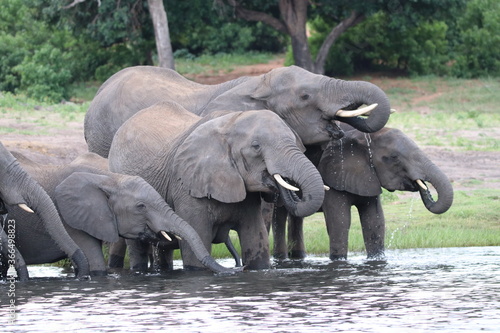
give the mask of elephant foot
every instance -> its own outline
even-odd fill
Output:
[[[134,265],[131,268],[131,270],[137,272],[142,273],[146,273],[148,270],[148,263],[146,262],[147,263],[142,263]]]
[[[110,255],[109,260],[109,264],[108,262],[109,268],[123,268],[124,266],[124,258],[123,256],[115,255]]]
[[[95,271],[91,271],[90,274],[93,277],[98,277],[107,276],[107,274],[108,274],[106,270],[93,270]]]
[[[301,250],[292,250],[290,253],[289,258],[292,259],[304,259],[306,256],[306,252]]]
[[[277,260],[284,260],[288,258],[288,256],[286,252],[275,252],[273,255],[274,259]]]
[[[330,258],[332,261],[347,260],[347,255],[330,255]]]

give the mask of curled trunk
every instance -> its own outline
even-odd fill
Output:
[[[288,160],[279,162],[281,166],[274,167],[270,166],[268,168],[271,173],[279,173],[284,177],[289,179],[294,185],[300,189],[300,193],[298,193],[288,190],[281,186],[279,186],[281,197],[288,212],[295,216],[302,217],[311,215],[319,210],[323,202],[324,196],[324,186],[322,178],[318,171],[310,161],[300,153],[298,153]],[[290,170],[290,166],[293,166],[292,171],[285,172],[284,170]]]
[[[332,95],[338,94],[337,91],[341,91],[346,96],[341,99],[349,102],[349,105],[338,105],[330,106],[326,109],[329,116],[334,116],[339,109],[343,109],[350,110],[355,109],[364,104],[368,105],[377,104],[377,107],[371,111],[368,117],[361,116],[351,117],[336,117],[337,120],[346,123],[363,132],[372,133],[382,129],[386,124],[389,118],[391,111],[389,99],[385,93],[377,86],[371,83],[362,81],[350,81],[332,80],[332,87],[328,90],[333,91]],[[328,97],[324,100],[328,101]]]
[[[422,180],[430,182],[437,191],[438,198],[436,202],[428,189],[426,190],[419,186],[419,190],[421,198],[426,208],[431,212],[435,214],[441,214],[447,211],[451,206],[453,202],[453,189],[451,183],[448,178],[436,165],[429,161],[428,161],[424,169],[426,176],[426,178]]]

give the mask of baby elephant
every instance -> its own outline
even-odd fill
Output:
[[[197,233],[169,207],[159,193],[140,177],[112,173],[107,170],[107,160],[93,153],[88,153],[79,157],[70,164],[57,166],[38,164],[21,155],[16,154],[17,159],[25,170],[42,186],[56,204],[63,223],[69,235],[82,250],[89,261],[91,275],[103,275],[107,272],[102,250],[102,242],[116,242],[120,236],[125,238],[158,241],[160,233],[170,239],[167,233],[174,234],[187,242],[203,265],[216,272],[226,272],[230,270],[220,265],[209,255]],[[27,213],[16,206],[7,206],[8,218],[15,221],[15,244],[26,264],[38,264],[55,262],[67,256],[42,227],[36,215]]]
[[[330,241],[330,259],[347,259],[348,245],[348,234],[351,222],[351,206],[355,206],[358,210],[368,258],[384,258],[385,221],[380,197],[382,187],[390,191],[419,191],[423,203],[430,212],[437,214],[446,213],[453,201],[453,189],[448,177],[439,169],[411,139],[398,129],[386,128],[372,134],[365,134],[346,125],[342,125],[345,135],[342,139],[333,141],[320,153],[318,168],[325,182],[331,189],[325,193],[323,208]],[[289,216],[288,241],[293,244],[291,250],[291,257],[303,258],[305,254],[302,230],[303,219]],[[275,239],[274,257],[286,258],[288,251],[284,234],[287,214],[277,213],[278,220],[273,221],[273,231]],[[439,198],[434,200],[425,182],[432,184]]]

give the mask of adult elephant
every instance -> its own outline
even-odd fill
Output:
[[[145,241],[159,241],[160,233],[171,241],[169,233],[183,238],[190,247],[201,264],[216,272],[227,272],[232,271],[217,263],[206,250],[197,233],[169,207],[159,193],[140,177],[113,173],[107,171],[107,160],[90,152],[79,157],[69,164],[63,165],[40,165],[18,154],[18,159],[22,165],[39,183],[55,201],[67,232],[83,251],[89,261],[91,275],[105,275],[107,271],[102,249],[102,242],[115,242],[121,237],[132,239],[141,239]],[[39,220],[34,214],[29,214],[14,206],[8,207],[10,219],[16,220],[15,243],[27,265],[55,262],[66,257],[66,254],[59,249],[44,229],[39,227]]]
[[[380,197],[382,187],[390,191],[419,191],[423,204],[431,213],[442,214],[451,207],[453,200],[453,188],[446,174],[434,164],[416,144],[400,130],[393,128],[386,128],[371,134],[362,133],[344,124],[345,135],[341,140],[331,141],[324,150],[311,159],[318,161],[318,168],[325,182],[331,189],[326,193],[322,208],[324,213],[330,241],[330,259],[347,259],[348,247],[348,234],[351,223],[351,206],[355,206],[358,211],[368,258],[382,258],[384,254],[385,220]],[[303,219],[289,215],[288,240],[291,245],[291,257],[302,258],[306,255],[302,231]],[[274,255],[278,258],[286,258],[288,251],[285,238],[286,214],[279,210],[273,223],[273,232],[275,239]],[[438,199],[434,200],[425,182],[431,183],[437,193]]]
[[[124,69],[110,77],[100,88],[93,100],[85,117],[84,130],[89,150],[107,158],[114,134],[125,121],[140,110],[162,101],[175,101],[192,113],[203,116],[218,110],[242,111],[268,109],[279,115],[299,136],[305,145],[318,144],[338,136],[338,128],[333,120],[338,119],[350,124],[364,132],[373,132],[382,128],[386,123],[390,114],[390,105],[387,97],[381,89],[371,83],[360,81],[343,81],[311,73],[299,67],[293,66],[275,69],[263,75],[252,77],[243,77],[216,85],[203,85],[188,80],[173,70],[157,67],[139,66]],[[354,109],[364,104],[371,106],[361,110],[345,111]],[[367,118],[359,116],[370,110],[370,114]]]
[[[75,273],[78,278],[86,278],[89,274],[89,264],[83,252],[67,233],[62,223],[55,205],[45,191],[23,168],[12,154],[0,143],[0,206],[3,206],[3,213],[10,212],[13,208],[22,210],[33,219],[37,219],[38,223],[27,227],[43,230],[47,237],[61,253],[70,258],[75,268]],[[26,279],[27,271],[23,266],[22,262],[17,263],[18,272],[26,272],[18,275],[20,279]],[[5,257],[0,272],[1,276],[6,276],[9,265]],[[19,227],[17,223],[14,227],[17,232]],[[5,228],[9,228],[7,223]]]
[[[141,111],[128,120],[116,133],[109,154],[110,171],[141,176],[166,198],[168,204],[197,231],[209,252],[213,243],[226,242],[230,228],[236,230],[241,244],[243,265],[250,269],[264,269],[270,267],[268,234],[260,213],[261,193],[275,194],[279,193],[288,209],[298,216],[308,216],[320,208],[324,197],[324,186],[318,171],[302,152],[303,148],[300,140],[281,118],[274,113],[266,110],[239,112],[216,112],[201,118],[189,112],[178,104],[163,102]],[[196,269],[200,264],[193,259],[191,251],[180,242],[181,253],[185,265]],[[132,267],[147,267],[147,251],[142,251],[142,256],[134,263],[130,252]],[[285,182],[282,178],[287,178],[295,187]],[[300,189],[299,195],[293,192]]]

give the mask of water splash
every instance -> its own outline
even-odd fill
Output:
[[[410,205],[409,210],[407,216],[403,220],[403,225],[400,226],[395,229],[390,235],[388,243],[386,247],[388,249],[392,247],[395,236],[397,233],[402,232],[406,230],[413,219],[413,207],[415,202],[417,198],[417,197],[414,192],[410,200]]]

